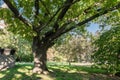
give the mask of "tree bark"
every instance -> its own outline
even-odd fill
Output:
[[[46,44],[45,41],[41,40],[40,40],[39,36],[36,37],[34,37],[33,40],[32,49],[34,58],[34,62],[33,73],[43,74],[47,74],[49,72],[46,64],[47,58],[47,54],[46,54],[49,47],[48,48],[49,44]]]

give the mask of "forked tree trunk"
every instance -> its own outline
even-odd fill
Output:
[[[34,37],[32,47],[34,59],[34,64],[33,73],[37,73],[42,74],[40,73],[47,74],[48,73],[48,69],[46,64],[47,58],[47,54],[46,54],[49,47],[47,46],[50,44],[46,44],[45,41],[42,41],[38,38],[40,37]]]

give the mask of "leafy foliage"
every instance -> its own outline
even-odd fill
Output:
[[[120,71],[120,67],[119,69],[120,65],[120,26],[112,28],[111,29],[103,33],[100,37],[101,38],[99,38],[94,42],[97,49],[94,54],[93,57],[95,62],[103,68],[108,69],[108,71],[112,72],[119,71]]]
[[[9,10],[5,8],[1,9],[0,8],[1,15],[1,19],[4,19],[8,25],[11,31],[17,34],[19,34],[23,37],[27,38],[28,40],[32,40],[32,37],[37,35],[38,33],[38,32],[42,39],[48,32],[55,33],[55,35],[59,36],[68,31],[78,26],[82,26],[83,25],[89,21],[93,20],[86,20],[88,19],[93,15],[98,13],[99,11],[100,13],[99,17],[103,12],[103,15],[105,10],[113,7],[119,3],[119,0],[110,0],[112,1],[106,0],[103,1],[99,0],[78,0],[74,0],[64,1],[66,0],[58,1],[52,0],[38,1],[37,3],[37,0],[35,1],[23,0],[25,1],[19,0],[12,0],[7,2],[6,0],[2,0],[4,1],[8,4],[12,4],[8,6],[11,9]],[[58,34],[57,30],[61,30],[61,27],[63,27],[63,30]],[[114,16],[117,15],[118,17],[118,14],[114,14]],[[84,26],[80,28],[84,28],[86,26]],[[96,16],[97,17],[93,17],[93,19],[98,17]],[[119,9],[119,4],[118,6]],[[13,13],[10,12],[12,11]],[[83,22],[86,21],[85,23]],[[118,10],[117,12],[119,12]],[[36,30],[40,30],[38,31]],[[19,21],[20,20],[22,21]],[[84,24],[81,24],[82,23]],[[68,25],[65,25],[66,24]]]

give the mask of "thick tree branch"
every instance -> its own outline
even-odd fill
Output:
[[[64,8],[68,6],[70,6],[80,1],[81,0],[77,0],[71,3],[67,3],[67,0],[66,0],[62,6],[58,8],[58,9],[52,17],[51,15],[51,17],[46,24],[39,29],[40,32],[43,28],[44,28],[49,25],[58,13]],[[54,27],[56,24],[58,28],[58,23],[56,22],[60,19],[58,17],[57,19],[54,24],[55,24]],[[69,1],[70,0],[68,0],[68,1]],[[64,15],[65,15],[65,14],[64,13]],[[56,27],[56,29],[57,29],[57,28]]]
[[[51,17],[45,25],[39,28],[39,32],[40,31],[47,26],[48,26],[48,25],[58,13],[61,9],[60,7],[55,14]]]
[[[39,13],[39,0],[35,0],[35,4],[34,2],[35,6],[35,15],[36,17]]]
[[[66,26],[71,23],[68,23],[70,22],[63,24],[62,28],[61,26],[59,29],[58,21],[63,19],[64,16],[70,7],[77,2],[81,0],[72,1],[74,0],[66,0],[62,7],[58,9],[54,16],[49,20],[51,20],[55,17],[60,10],[61,10],[61,11],[58,16],[53,26],[53,29],[45,34],[46,37],[51,39],[52,40],[56,38],[56,37],[60,35],[60,31],[61,32],[66,28],[64,27],[63,26]],[[48,21],[48,23],[49,23],[49,22]]]
[[[21,21],[28,26],[32,26],[31,25],[28,20],[25,19],[19,12],[12,4],[9,0],[3,0],[9,8],[13,13],[15,17],[19,19]]]
[[[58,9],[54,15],[50,18],[47,24],[48,25],[59,12],[61,9],[67,6],[72,5],[81,0],[77,0],[72,3],[67,4],[69,3],[66,4],[65,2],[64,5],[59,8]]]
[[[70,4],[74,1],[72,0],[65,0],[67,1],[63,4],[66,5],[68,6],[65,6],[60,13],[57,19],[58,20],[64,19],[63,18],[64,16],[72,4]],[[69,5],[67,5],[68,3]]]
[[[52,41],[57,38],[61,35],[61,31],[62,32],[65,30],[66,26],[67,26],[72,22],[68,22],[64,24],[56,31],[55,36],[54,34],[51,38]]]
[[[56,22],[55,22],[53,27],[56,31],[59,27],[58,22],[63,19],[63,18],[68,10],[71,6],[72,4],[70,3],[73,3],[73,0],[65,0],[67,1],[63,4],[66,5],[61,11],[57,18]],[[68,4],[70,5],[67,5]]]
[[[60,34],[63,34],[77,27],[77,26],[81,26],[89,22],[89,21],[93,21],[92,20],[101,16],[115,10],[120,8],[120,3],[117,3],[119,4],[111,8],[105,10],[101,9],[100,8],[99,12],[92,16],[80,22],[74,26],[70,27],[72,28],[67,29]]]
[[[36,17],[34,18],[38,20],[39,10],[39,0],[35,0],[34,3],[35,13],[34,17]],[[40,20],[39,23],[36,27],[36,25],[34,25],[32,26],[34,31],[36,31],[38,33],[39,32],[38,29],[39,28],[38,25],[42,24],[42,22]]]
[[[40,1],[41,3],[44,7],[47,13],[46,14],[46,15],[50,15],[50,11],[49,10],[46,6],[44,2],[41,0]]]
[[[58,32],[54,34],[56,35],[54,36],[53,40],[55,40],[56,39],[63,34],[70,31],[71,30],[78,27],[79,26],[81,26],[89,22],[89,21],[93,21],[92,20],[101,16],[115,10],[120,8],[120,3],[117,3],[119,4],[111,8],[105,10],[101,9],[100,8],[99,12],[92,16],[82,21],[75,25],[70,27],[70,28],[67,29],[65,26],[69,25],[70,24],[65,25],[64,28],[63,29],[59,31],[59,34]],[[61,28],[62,28],[62,27],[61,26]]]
[[[51,31],[51,32],[44,34],[47,36],[45,36],[47,40],[51,40],[52,41],[61,35],[61,32],[65,30],[65,26],[69,25],[71,22],[66,22],[68,23],[64,23],[56,32]]]

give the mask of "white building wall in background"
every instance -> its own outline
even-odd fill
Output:
[[[6,26],[4,20],[0,20],[0,29],[4,29]]]
[[[6,26],[4,20],[0,19],[0,29],[4,29]],[[0,0],[0,8],[8,8],[6,4],[2,1],[4,0]]]

